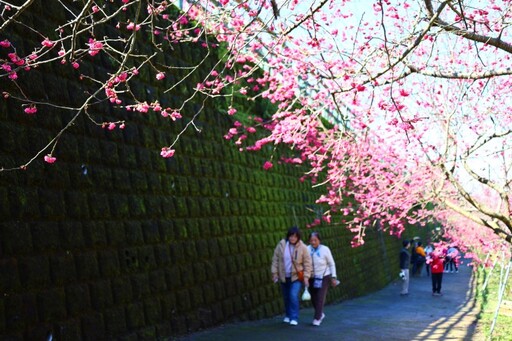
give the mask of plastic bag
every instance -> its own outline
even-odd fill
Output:
[[[304,292],[302,296],[302,300],[305,301],[311,300],[311,296],[308,290],[308,288],[305,288]]]

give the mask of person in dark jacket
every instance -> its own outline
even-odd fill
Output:
[[[403,296],[408,295],[409,283],[409,273],[410,259],[411,255],[409,252],[410,243],[407,239],[402,242],[403,247],[401,251],[400,252],[400,265],[401,273],[403,273],[402,282],[402,288],[400,294],[401,295]]]

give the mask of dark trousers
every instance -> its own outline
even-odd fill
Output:
[[[450,271],[458,271],[458,268],[455,259],[451,257],[447,257],[446,261],[445,270]]]
[[[319,320],[321,319],[323,313],[323,309],[325,302],[326,296],[328,289],[331,284],[331,279],[332,279],[331,275],[323,276],[322,284],[322,288],[314,288],[314,278],[311,278],[310,281],[309,291],[311,295],[311,301],[313,306],[315,310],[314,319]]]
[[[435,293],[439,293],[441,292],[441,288],[443,273],[432,273],[432,292]]]

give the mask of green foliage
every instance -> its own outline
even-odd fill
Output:
[[[476,274],[477,278],[476,285],[476,301],[481,310],[478,317],[476,337],[481,340],[504,341],[509,341],[512,334],[512,280],[510,277],[506,285],[503,300],[493,333],[491,338],[490,330],[498,302],[498,293],[500,282],[500,271],[499,266],[491,272],[491,268],[486,268],[479,267]],[[482,288],[489,273],[491,277],[484,291]]]

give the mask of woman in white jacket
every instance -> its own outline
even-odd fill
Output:
[[[313,325],[318,326],[320,325],[325,317],[323,309],[329,285],[335,286],[339,283],[336,278],[336,270],[335,263],[330,250],[327,246],[321,244],[321,238],[318,232],[313,232],[310,236],[308,249],[312,259],[313,272],[310,281],[309,289],[311,296],[311,300],[315,311]]]

